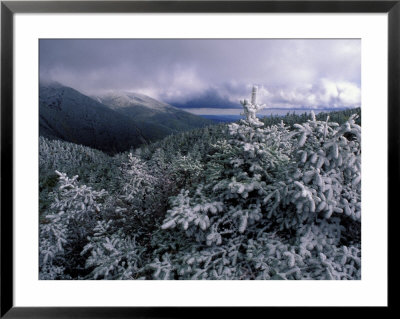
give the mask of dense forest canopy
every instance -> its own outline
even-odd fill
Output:
[[[235,123],[214,125],[168,136],[160,141],[112,156],[91,148],[57,140],[39,139],[40,153],[40,279],[361,279],[361,109],[357,108],[338,112],[264,117],[261,121],[247,113],[246,118]]]

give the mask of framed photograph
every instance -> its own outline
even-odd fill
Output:
[[[5,1],[1,1],[1,317],[187,317],[194,309],[205,316],[211,309],[222,316],[228,306],[247,312],[249,307],[288,307],[293,311],[309,311],[309,307],[389,307],[388,253],[389,213],[399,209],[393,193],[399,176],[399,131],[400,51],[400,1]]]

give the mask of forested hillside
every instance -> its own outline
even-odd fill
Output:
[[[147,139],[135,124],[131,120],[83,94],[71,88],[63,86],[57,83],[50,83],[52,84],[41,85],[39,92],[39,135],[45,137],[52,139],[58,139],[88,146],[110,153],[120,152],[128,149],[132,145],[136,146],[146,143]]]
[[[258,107],[247,101],[244,105],[246,118],[236,123],[215,125],[169,136],[158,142],[112,156],[80,145],[40,138],[40,247],[39,251],[40,279],[361,279],[361,142],[360,109],[314,115],[288,115],[284,117],[270,117],[259,120],[253,116]]]

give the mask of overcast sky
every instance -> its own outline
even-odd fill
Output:
[[[201,100],[205,93],[216,92],[222,100],[230,100],[234,105],[239,99],[249,97],[252,84],[260,86],[259,101],[271,107],[285,107],[289,108],[304,107],[316,108],[353,107],[361,105],[361,41],[356,39],[319,40],[305,39],[298,40],[272,39],[269,40],[40,40],[40,72],[41,80],[54,80],[88,94],[99,94],[111,90],[121,90],[142,93],[165,102],[185,105],[194,99]],[[212,108],[220,106],[211,104],[204,107]]]

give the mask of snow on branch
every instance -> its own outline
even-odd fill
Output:
[[[245,112],[241,114],[245,116],[246,116],[246,121],[251,125],[255,127],[260,127],[264,125],[261,121],[260,122],[256,116],[257,112],[266,107],[265,103],[264,105],[257,104],[257,92],[258,88],[257,86],[253,86],[251,98],[251,102],[250,102],[246,99],[240,101],[243,107],[244,111]]]

